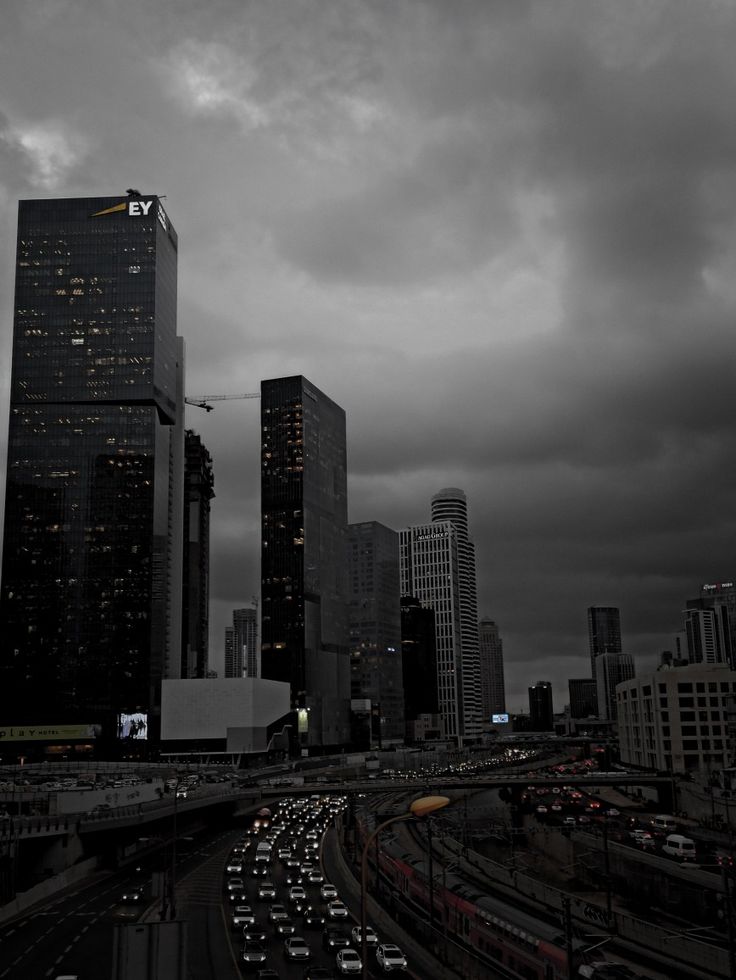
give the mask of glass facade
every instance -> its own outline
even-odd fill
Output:
[[[176,440],[181,429],[181,349],[176,333],[176,235],[157,198],[136,197],[22,201],[19,210],[13,352],[1,606],[6,632],[0,658],[0,718],[4,724],[76,721],[101,724],[108,735],[118,713],[141,710],[156,714],[160,703],[160,681],[174,652],[170,648],[172,569],[172,504],[177,492]]]
[[[403,739],[405,731],[401,639],[399,552],[398,533],[377,522],[365,522],[348,526],[350,599],[351,698],[370,699],[374,713],[373,737],[381,746],[383,739]]]
[[[209,553],[211,500],[214,496],[214,481],[211,456],[198,435],[190,430],[185,430],[185,443],[183,533],[183,567],[184,571],[183,594],[181,678],[203,678],[207,676],[208,663],[209,615]]]
[[[621,653],[621,633],[619,609],[615,607],[606,607],[592,606],[587,609],[589,644],[592,677],[596,677],[596,657],[606,653]]]
[[[290,683],[292,708],[301,709],[299,737],[302,745],[344,745],[349,739],[350,670],[348,649],[346,532],[347,526],[347,492],[345,412],[303,377],[298,376],[261,382],[262,459],[261,474],[262,514],[262,560],[261,677]]]

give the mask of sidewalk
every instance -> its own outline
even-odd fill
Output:
[[[367,918],[381,936],[387,937],[398,945],[406,955],[409,965],[408,974],[418,980],[461,980],[460,975],[449,969],[431,954],[424,946],[403,930],[391,916],[369,896],[367,904]],[[330,828],[326,833],[322,851],[322,860],[328,879],[336,885],[341,896],[350,909],[356,922],[360,922],[360,885],[343,856],[337,832],[334,828]]]

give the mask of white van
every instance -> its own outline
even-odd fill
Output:
[[[272,849],[271,844],[264,841],[258,844],[256,850],[255,861],[257,864],[264,863],[270,863],[272,855]]]
[[[662,848],[663,853],[682,860],[696,861],[696,849],[694,841],[680,834],[670,834]]]
[[[677,830],[677,823],[675,819],[672,815],[656,815],[651,822],[653,829],[663,831],[666,833],[671,833]]]

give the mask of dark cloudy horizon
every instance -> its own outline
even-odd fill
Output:
[[[263,379],[302,373],[347,411],[350,521],[378,520],[396,529],[428,519],[431,495],[446,485],[465,489],[478,562],[479,612],[497,620],[504,642],[508,708],[526,710],[528,684],[551,679],[558,711],[567,700],[567,680],[589,672],[586,609],[590,604],[620,607],[624,650],[634,655],[639,673],[653,666],[683,624],[682,608],[704,583],[731,580],[736,573],[735,349],[736,275],[736,6],[726,0],[290,0],[7,0],[0,39],[0,429],[5,466],[17,201],[22,198],[123,195],[127,187],[162,195],[179,237],[179,332],[187,342],[187,394],[255,392]],[[233,608],[248,604],[259,589],[259,419],[256,399],[219,403],[213,413],[187,408],[187,425],[200,433],[214,460],[210,662],[222,670],[223,631]]]

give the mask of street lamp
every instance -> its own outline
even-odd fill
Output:
[[[451,803],[449,798],[442,796],[428,796],[413,801],[406,813],[388,819],[377,826],[368,837],[363,846],[361,862],[361,955],[362,971],[361,975],[364,980],[368,979],[366,933],[367,925],[367,873],[368,855],[371,843],[376,839],[382,830],[395,823],[416,817],[421,819]],[[377,860],[376,878],[378,882],[378,862]]]

